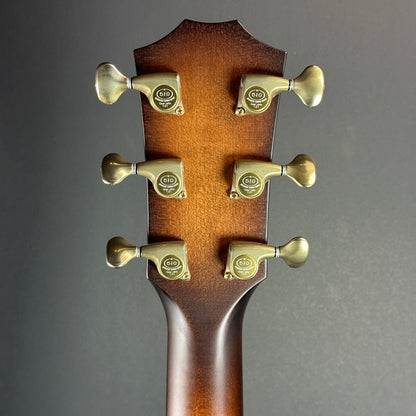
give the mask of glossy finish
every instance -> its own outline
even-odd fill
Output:
[[[101,167],[101,174],[103,182],[110,185],[115,185],[121,182],[127,177],[131,175],[136,175],[144,176],[152,182],[154,188],[159,195],[166,198],[177,198],[181,199],[186,198],[186,191],[184,183],[184,170],[182,161],[179,159],[164,159],[148,161],[135,164],[127,162],[121,155],[114,153],[104,156]]]
[[[244,198],[251,199],[258,197],[263,192],[266,182],[271,178],[275,176],[287,176],[293,180],[298,186],[305,188],[310,188],[316,183],[316,170],[314,162],[310,156],[303,154],[299,154],[287,165],[280,165],[269,162],[258,161],[254,160],[242,160],[234,162],[234,171],[232,184],[231,188],[230,197],[234,199]]]
[[[321,102],[325,86],[323,71],[317,66],[313,65],[306,68],[298,77],[291,81],[287,79],[277,76],[272,76],[265,74],[250,74],[242,75],[235,113],[240,116],[250,114],[258,114],[262,113],[268,109],[274,97],[280,93],[292,90],[301,100],[306,106],[311,107],[317,106]]]
[[[234,112],[241,74],[255,72],[281,76],[286,53],[257,41],[235,21],[215,24],[184,21],[178,28],[158,42],[135,51],[137,74],[172,72],[180,74],[182,91],[186,112],[182,117],[167,117],[153,110],[147,100],[142,99],[146,160],[180,157],[186,168],[186,183],[188,198],[181,200],[160,198],[152,188],[148,187],[149,215],[149,241],[156,242],[179,239],[186,241],[191,279],[187,281],[169,281],[163,278],[151,262],[148,266],[148,277],[159,293],[166,311],[168,322],[168,353],[167,416],[242,416],[242,398],[241,326],[245,307],[252,289],[265,278],[264,262],[259,265],[258,273],[249,280],[225,280],[224,275],[229,242],[233,240],[244,240],[265,243],[267,222],[267,192],[252,200],[231,200],[229,196],[234,161],[249,157],[266,161],[270,161],[277,100],[273,100],[268,111],[256,117],[237,117]]]
[[[112,104],[116,102],[122,93],[129,89],[133,89],[141,92],[146,95],[153,108],[158,112],[182,115],[184,111],[181,98],[180,81],[178,73],[156,73],[133,77],[131,80],[120,72],[113,64],[106,62],[101,64],[97,67],[95,79],[95,86],[97,95],[101,102],[108,104]]]

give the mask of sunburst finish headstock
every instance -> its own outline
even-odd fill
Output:
[[[290,90],[296,93],[306,106],[315,106],[321,101],[324,88],[323,71],[315,66],[308,67],[301,75],[293,80],[282,78],[286,52],[271,47],[255,39],[236,21],[208,24],[185,20],[181,25],[160,41],[134,51],[137,76],[130,79],[106,62],[97,68],[96,89],[101,101],[111,105],[127,88],[141,91],[146,161],[136,164],[128,162],[117,153],[104,157],[102,168],[103,179],[106,183],[115,184],[132,174],[142,174],[153,183],[148,188],[149,244],[138,248],[120,237],[112,238],[107,247],[107,262],[113,267],[119,267],[136,257],[149,258],[147,276],[157,289],[166,310],[169,327],[168,387],[167,411],[169,416],[206,415],[242,415],[241,365],[241,324],[246,303],[253,288],[266,277],[265,258],[280,257],[292,268],[304,265],[309,252],[309,242],[300,236],[279,247],[267,243],[268,178],[287,175],[301,187],[310,188],[316,181],[315,163],[308,155],[298,155],[289,165],[279,165],[271,162],[274,127],[279,93]]]

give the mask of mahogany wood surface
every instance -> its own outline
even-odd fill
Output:
[[[241,75],[245,73],[261,73],[282,76],[286,53],[257,41],[236,21],[221,23],[202,23],[186,20],[162,40],[134,51],[138,74],[158,72],[177,72],[180,76],[185,114],[181,116],[162,114],[153,110],[147,100],[142,96],[146,156],[148,160],[166,157],[180,157],[185,165],[185,183],[188,196],[185,200],[165,199],[157,195],[152,188],[148,186],[149,220],[149,242],[182,239],[187,243],[191,281],[169,281],[160,276],[152,263],[148,264],[148,277],[155,286],[162,300],[168,320],[168,357],[167,416],[242,416],[242,401],[241,332],[244,310],[252,289],[265,277],[264,261],[254,279],[245,281],[237,280],[228,281],[223,278],[229,240],[240,240],[266,242],[268,192],[264,192],[259,198],[252,200],[233,200],[229,198],[234,160],[244,158],[270,160],[277,103],[277,98],[264,114],[239,117],[234,114]]]

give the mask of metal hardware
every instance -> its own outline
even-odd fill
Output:
[[[178,158],[153,160],[135,164],[127,161],[117,153],[112,153],[104,156],[101,167],[101,173],[103,182],[110,185],[115,185],[119,183],[129,176],[137,174],[145,177],[151,181],[156,192],[161,196],[167,198],[177,198],[182,199],[187,197],[184,182],[184,173],[183,162]]]
[[[237,105],[235,113],[240,116],[250,114],[258,114],[267,110],[270,105],[272,99],[278,94],[285,91],[293,91],[307,107],[312,107],[316,106],[321,102],[325,85],[323,71],[317,66],[313,65],[306,68],[297,78],[290,80],[281,77],[258,74],[246,74],[241,77],[240,87]]]
[[[272,176],[287,176],[293,180],[298,186],[305,188],[309,188],[315,184],[316,180],[316,169],[315,164],[312,158],[305,154],[299,154],[287,165],[280,165],[269,162],[254,160],[242,160],[234,162],[234,171],[230,197],[233,199],[245,198],[252,199],[258,197],[263,191],[266,183]]]
[[[305,263],[309,252],[309,243],[304,237],[295,237],[283,246],[277,247],[259,243],[243,241],[231,241],[229,245],[229,249],[224,278],[230,280],[236,278],[242,280],[246,280],[250,279],[256,275],[261,261],[267,258],[277,257],[281,258],[291,267],[300,267]]]
[[[309,241],[302,237],[295,237],[285,244],[276,248],[276,257],[283,259],[289,267],[296,268],[301,267],[306,261],[308,257],[309,253]]]
[[[98,98],[102,102],[106,104],[112,104],[116,102],[122,93],[129,89],[137,90],[145,94],[153,108],[158,112],[180,115],[184,114],[184,110],[181,98],[180,79],[178,73],[161,73],[147,74],[136,76],[130,79],[124,75],[111,63],[106,62],[101,64],[97,68],[95,78],[95,86]]]
[[[134,258],[141,257],[151,260],[156,266],[160,274],[166,279],[171,280],[175,280],[179,279],[186,280],[190,280],[190,274],[187,262],[187,254],[185,241],[180,240],[155,243],[139,247],[131,245],[127,240],[122,237],[114,237],[108,241],[106,251],[106,260],[109,267],[118,268],[122,267]]]

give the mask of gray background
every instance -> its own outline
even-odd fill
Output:
[[[161,304],[151,284],[145,278],[145,261],[138,261],[117,272],[106,267],[103,252],[107,239],[120,234],[136,244],[146,243],[145,181],[135,178],[111,189],[100,184],[99,167],[102,156],[115,150],[131,160],[143,160],[142,124],[137,94],[126,94],[115,106],[107,107],[98,102],[92,85],[96,64],[110,59],[125,73],[134,74],[133,49],[161,39],[185,18],[211,22],[238,19],[257,39],[289,52],[285,74],[289,77],[298,75],[304,67],[315,62],[325,70],[327,90],[321,106],[308,111],[294,95],[282,95],[275,141],[274,161],[289,162],[296,153],[311,153],[318,166],[318,183],[310,192],[297,188],[289,180],[273,181],[270,204],[269,242],[279,244],[296,235],[306,235],[312,244],[311,256],[304,268],[292,271],[279,262],[269,262],[269,278],[257,289],[249,304],[244,324],[244,393],[246,415],[285,415],[289,416],[416,415],[415,190],[415,26],[416,8],[414,0],[340,1],[188,1],[53,1],[33,2],[26,0],[2,4],[1,122],[1,310],[0,403],[2,416],[113,415],[164,415],[165,399],[166,324]]]

